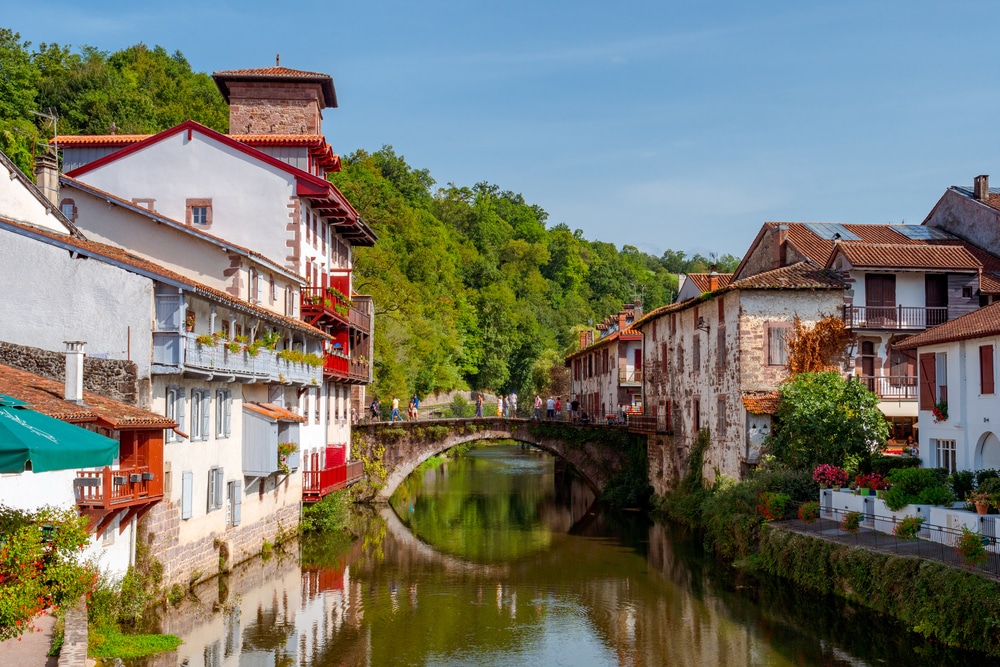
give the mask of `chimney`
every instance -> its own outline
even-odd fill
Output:
[[[974,198],[979,201],[987,201],[989,197],[989,175],[979,175],[974,178]]]
[[[772,269],[780,268],[785,265],[786,259],[786,245],[788,226],[787,224],[777,224],[772,231],[773,237],[772,245],[773,251]]]
[[[84,346],[87,344],[83,341],[64,341],[66,348],[65,398],[65,400],[79,404],[83,404],[83,388]]]
[[[619,331],[623,331],[627,325],[627,315],[625,310],[621,310],[618,314],[618,327]]]
[[[59,203],[59,182],[58,161],[55,155],[50,151],[46,150],[36,157],[35,168],[36,185],[42,193],[54,206],[58,207]]]
[[[719,280],[718,273],[716,269],[716,265],[712,265],[710,274],[709,275],[709,291],[712,292],[716,291],[719,287]]]
[[[590,330],[580,331],[580,349],[584,349],[593,343],[593,332]]]

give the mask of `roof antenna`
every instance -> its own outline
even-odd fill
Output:
[[[280,54],[276,54],[276,66],[280,66]]]

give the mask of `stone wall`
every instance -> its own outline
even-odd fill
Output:
[[[675,489],[686,470],[686,464],[689,448],[682,446],[673,436],[661,434],[648,434],[647,439],[647,455],[649,474],[649,480],[655,494],[662,495]]]
[[[139,389],[137,366],[133,361],[85,357],[83,387],[87,390],[129,405],[138,405]],[[65,353],[0,341],[0,364],[10,366],[48,379],[65,382]]]
[[[163,586],[168,589],[175,583],[185,587],[189,585],[195,573],[199,573],[199,579],[214,576],[220,573],[220,555],[227,552],[226,569],[260,554],[265,540],[274,544],[281,532],[296,534],[300,517],[298,504],[279,508],[276,512],[255,523],[231,526],[226,530],[213,532],[203,538],[184,543],[180,541],[181,511],[180,502],[171,502],[165,499],[153,508],[140,524],[141,538],[149,541],[151,552],[163,566]],[[224,546],[225,552],[219,550]]]

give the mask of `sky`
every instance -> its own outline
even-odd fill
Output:
[[[89,45],[111,52],[140,42],[183,53],[196,72],[269,66],[280,53],[282,66],[332,75],[340,107],[324,112],[324,132],[340,155],[389,145],[413,167],[428,170],[439,185],[471,186],[483,180],[520,194],[549,213],[548,225],[564,223],[593,240],[632,245],[657,256],[666,250],[743,255],[765,220],[920,224],[949,185],[971,185],[973,177],[1000,166],[1000,87],[992,79],[997,40],[989,6],[972,2],[840,0],[593,2],[589,0],[419,1],[300,0],[283,4],[258,0],[145,2],[47,0],[43,14],[38,4],[0,0],[0,23],[35,44]]]

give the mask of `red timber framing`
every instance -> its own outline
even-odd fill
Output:
[[[318,453],[313,455],[309,463],[309,469],[303,471],[303,502],[308,503],[317,502],[330,493],[337,490],[343,489],[359,480],[363,474],[363,463],[359,461],[345,461],[347,447],[345,445],[327,447],[325,459],[326,468],[319,468],[320,458]]]

